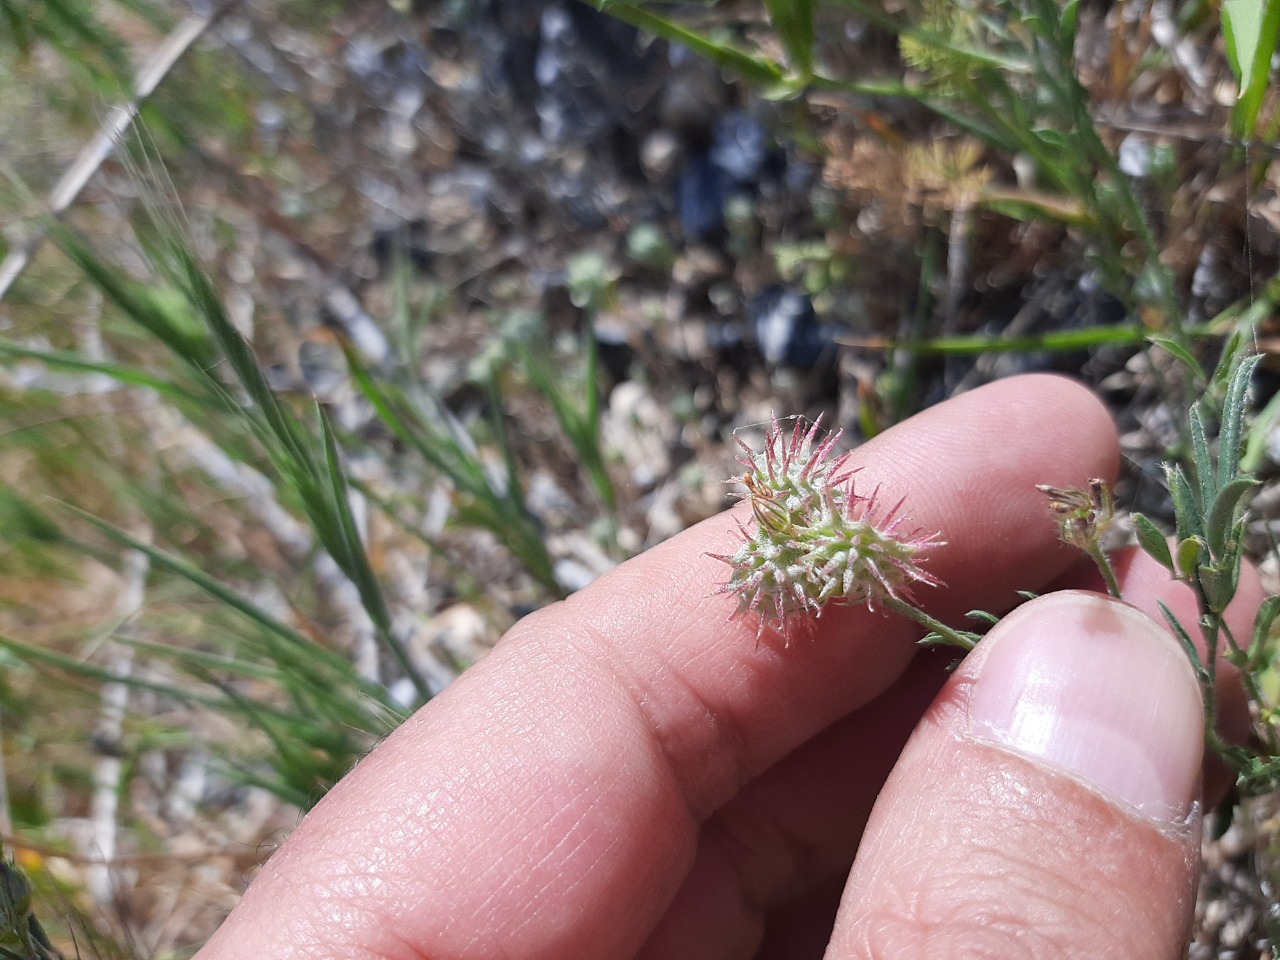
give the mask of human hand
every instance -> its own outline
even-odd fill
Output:
[[[921,651],[915,624],[859,607],[833,607],[789,647],[757,636],[752,618],[727,621],[737,601],[714,592],[727,571],[710,555],[732,549],[745,505],[704,522],[623,565],[578,594],[517,624],[492,653],[389,737],[315,808],[271,860],[197,960],[479,958],[698,958],[760,957],[899,958],[936,957],[1174,958],[1182,955],[1192,909],[1198,861],[1202,707],[1193,674],[1175,640],[1150,618],[1160,599],[1194,623],[1195,601],[1157,566],[1133,554],[1117,565],[1131,606],[1070,590],[1027,603],[1005,619],[950,677],[944,668],[954,654]],[[1034,375],[1003,381],[943,403],[856,450],[860,486],[904,497],[912,523],[945,539],[922,563],[948,586],[917,596],[931,615],[958,624],[969,609],[1010,610],[1019,590],[1048,591],[1088,582],[1075,553],[1059,544],[1036,483],[1082,487],[1092,476],[1113,479],[1118,457],[1114,428],[1096,397],[1068,381]],[[1246,574],[1231,627],[1245,633],[1261,588]],[[1226,719],[1242,720],[1224,688]]]

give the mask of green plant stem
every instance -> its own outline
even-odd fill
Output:
[[[1241,647],[1225,618],[1219,618],[1219,628],[1221,635],[1226,637],[1228,649],[1228,659],[1238,668],[1249,700],[1259,708],[1260,713],[1267,709],[1267,698],[1264,694],[1258,681],[1259,671],[1250,664],[1249,659],[1251,651]],[[1275,725],[1268,723],[1254,723],[1255,734],[1263,741],[1267,755],[1273,757],[1280,753],[1280,743],[1277,743]]]
[[[1031,352],[1074,352],[1107,345],[1135,346],[1148,342],[1151,332],[1127,323],[1101,326],[1082,330],[1064,330],[1018,336],[963,335],[938,337],[909,342],[898,339],[872,337],[842,338],[837,342],[855,349],[882,351],[908,346],[917,353],[932,355],[976,356],[986,353]],[[1222,329],[1216,324],[1189,327],[1184,331],[1188,338],[1195,339],[1222,335]]]
[[[965,650],[972,650],[981,638],[978,634],[968,631],[957,630],[906,602],[893,597],[886,597],[883,602],[885,607],[910,619],[926,627],[942,641]]]
[[[1095,539],[1085,551],[1094,562],[1106,582],[1109,594],[1114,598],[1121,599],[1121,590],[1112,563]]]
[[[1221,615],[1207,612],[1207,605],[1202,594],[1199,598],[1202,612],[1201,629],[1206,646],[1203,658],[1204,668],[1202,691],[1204,704],[1206,744],[1239,773],[1239,765],[1233,761],[1231,746],[1222,740],[1217,730],[1218,710],[1216,684],[1217,665],[1223,621]]]

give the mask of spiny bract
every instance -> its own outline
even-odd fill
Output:
[[[799,417],[788,436],[774,416],[762,451],[757,452],[735,437],[746,454],[738,458],[747,470],[739,480],[747,491],[738,495],[751,502],[756,529],[740,528],[745,541],[733,555],[711,554],[732,567],[733,572],[718,592],[738,595],[737,617],[753,611],[760,616],[760,632],[774,622],[786,633],[795,614],[820,615],[825,603],[866,604],[872,609],[890,599],[909,603],[912,583],[939,585],[939,581],[919,567],[916,557],[929,547],[942,545],[937,535],[905,530],[906,518],[898,515],[901,501],[887,511],[878,509],[878,489],[865,498],[854,491],[854,470],[847,467],[848,454],[832,457],[839,430],[819,439],[820,419],[811,424]]]

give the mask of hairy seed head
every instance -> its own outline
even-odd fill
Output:
[[[819,616],[827,603],[865,604],[874,609],[889,598],[910,603],[910,588],[916,584],[938,585],[939,581],[919,567],[918,556],[929,547],[942,545],[936,535],[908,529],[899,504],[883,510],[877,490],[864,497],[854,491],[854,470],[848,467],[846,455],[832,456],[839,430],[820,438],[820,420],[811,424],[799,418],[788,435],[775,415],[761,452],[754,451],[739,439],[745,455],[738,458],[747,470],[738,481],[746,488],[740,496],[751,503],[755,529],[742,526],[743,543],[732,555],[712,555],[732,567],[731,575],[718,592],[736,594],[740,603],[735,617],[754,612],[760,617],[760,632],[773,623],[786,634],[796,615]]]
[[[1060,539],[1065,543],[1083,550],[1099,549],[1102,536],[1109,528],[1115,519],[1115,508],[1114,499],[1108,486],[1104,480],[1095,478],[1089,481],[1088,489],[1054,487],[1049,485],[1037,485],[1037,489],[1049,497],[1049,509],[1058,521]]]

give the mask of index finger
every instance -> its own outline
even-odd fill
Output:
[[[753,619],[728,620],[736,601],[715,592],[727,569],[708,554],[733,552],[741,509],[717,516],[628,562],[577,595],[518,624],[490,655],[399,729],[319,803],[264,869],[236,911],[201,954],[202,960],[248,957],[627,957],[640,946],[692,864],[700,821],[753,777],[835,720],[871,700],[900,674],[913,654],[914,625],[860,608],[832,608],[817,623],[813,635],[789,646],[758,641]],[[954,622],[967,608],[1007,608],[1018,589],[1037,589],[1074,559],[1058,547],[1036,482],[1071,487],[1114,474],[1118,457],[1114,430],[1103,406],[1083,387],[1049,376],[1005,380],[944,403],[854,451],[859,484],[880,485],[924,530],[940,532],[947,545],[931,552],[924,565],[948,586],[919,597],[935,615]]]

